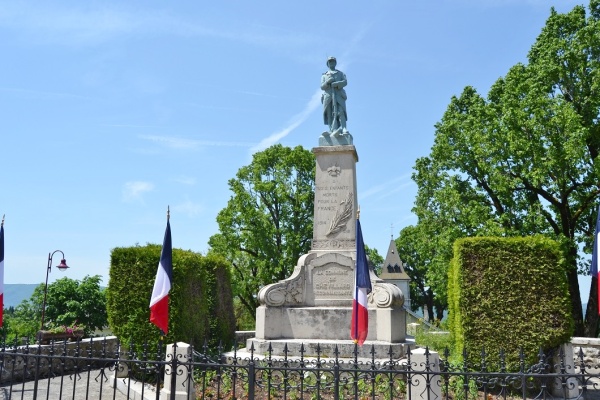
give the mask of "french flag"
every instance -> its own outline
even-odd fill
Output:
[[[2,222],[0,226],[0,328],[3,324],[3,309],[4,279],[4,226],[3,228],[4,222],[4,216]]]
[[[599,240],[600,230],[600,207],[599,205],[596,227],[594,235],[594,240],[592,257],[591,268],[591,272],[592,278],[596,278],[598,287],[597,293],[598,311],[600,315],[600,278],[599,274],[600,268]]]
[[[167,218],[167,223],[160,260],[150,302],[150,321],[160,329],[165,336],[168,332],[169,308],[168,306],[169,298],[169,293],[172,283],[172,248],[170,224]]]
[[[371,292],[372,288],[371,284],[368,264],[364,246],[361,227],[359,219],[356,219],[356,261],[355,286],[353,296],[353,305],[351,325],[351,339],[361,347],[368,336],[368,310],[367,295]]]

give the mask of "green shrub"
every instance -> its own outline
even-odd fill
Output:
[[[417,330],[415,337],[415,343],[420,347],[426,347],[433,351],[443,354],[446,349],[450,350],[453,346],[452,345],[451,336],[449,332],[434,331],[426,330],[421,328]]]
[[[201,254],[173,248],[172,260],[173,264],[173,280],[169,296],[169,331],[164,340],[168,343],[182,341],[201,348],[207,340],[212,350],[221,342],[228,349],[233,343],[235,332],[235,322],[229,268],[224,258],[214,255],[202,256]],[[106,289],[108,318],[110,327],[116,336],[126,343],[131,341],[137,344],[148,343],[152,345],[159,342],[160,332],[149,320],[149,304],[161,252],[161,245],[149,245],[112,249],[108,288]]]
[[[518,364],[519,349],[523,350],[528,362],[534,362],[540,349],[549,350],[569,341],[573,331],[573,325],[565,266],[558,243],[547,238],[537,236],[522,238],[468,238],[455,241],[454,255],[449,272],[448,296],[449,304],[449,318],[448,323],[454,343],[454,354],[461,354],[464,348],[468,351],[470,361],[476,364],[481,357],[481,350],[485,350],[488,369],[492,370],[499,359],[500,350],[504,350],[509,368]]]

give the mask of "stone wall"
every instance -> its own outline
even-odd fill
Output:
[[[88,369],[92,366],[98,368],[114,366],[114,359],[118,357],[118,339],[114,336],[100,338],[91,338],[83,339],[78,342],[60,342],[47,345],[30,345],[4,349],[0,354],[0,383],[33,380],[51,375],[60,375],[69,372]],[[91,365],[89,358],[107,359],[95,361],[97,365]]]
[[[583,357],[587,372],[592,373],[600,373],[600,338],[575,337],[570,340],[573,347],[573,354],[576,364],[580,359],[580,352],[583,352]]]

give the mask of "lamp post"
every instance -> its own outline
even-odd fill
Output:
[[[45,285],[44,298],[42,307],[41,326],[40,330],[43,330],[44,324],[45,310],[47,294],[48,284],[48,277],[51,270],[52,260],[55,253],[59,252],[63,255],[60,264],[56,266],[60,271],[64,271],[69,268],[67,264],[65,259],[64,254],[61,250],[56,250],[49,254],[48,258],[47,271]]]

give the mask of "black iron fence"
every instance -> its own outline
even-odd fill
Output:
[[[48,345],[3,346],[0,350],[0,398],[9,399],[288,399],[357,399],[455,400],[530,399],[600,399],[598,360],[592,359],[580,348],[571,354],[569,344],[553,352],[540,352],[531,363],[523,353],[512,365],[503,355],[489,355],[477,351],[477,364],[471,363],[466,352],[454,362],[449,352],[440,354],[424,349],[413,349],[402,359],[361,359],[356,355],[350,359],[342,359],[335,354],[324,355],[318,350],[308,358],[300,348],[300,354],[256,354],[252,351],[210,352],[207,348],[195,349],[183,343],[166,346],[138,346],[120,343],[115,337],[55,343]]]

